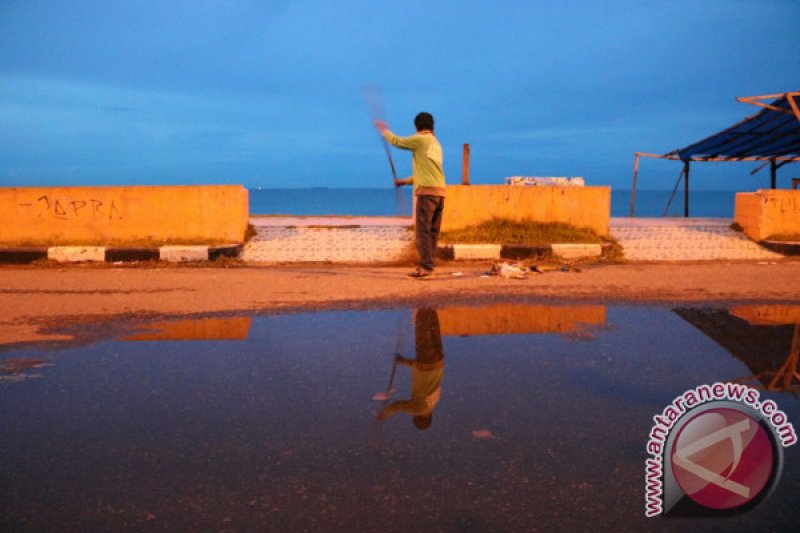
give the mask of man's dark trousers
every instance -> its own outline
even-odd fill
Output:
[[[420,268],[430,271],[434,271],[434,256],[437,246],[445,200],[444,196],[421,195],[416,197],[417,202],[416,209],[416,244],[418,253],[420,260]]]

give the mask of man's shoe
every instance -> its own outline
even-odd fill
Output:
[[[419,279],[431,278],[434,276],[434,272],[419,268],[414,271],[408,274],[409,277]]]

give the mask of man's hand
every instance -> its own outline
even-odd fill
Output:
[[[388,124],[384,121],[380,120],[376,120],[374,123],[375,127],[380,133],[384,133],[388,128]]]
[[[395,178],[394,183],[396,187],[400,187],[406,185],[412,185],[413,183],[413,177],[407,177],[409,178],[400,179],[396,179]]]
[[[404,366],[409,366],[409,367],[413,365],[413,360],[403,357],[402,355],[396,354],[394,360],[397,364],[406,365]]]

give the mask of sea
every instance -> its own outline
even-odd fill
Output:
[[[307,215],[410,216],[412,208],[410,189],[366,188],[254,188],[249,190],[250,213],[256,215]],[[683,191],[679,190],[670,204],[671,190],[637,190],[635,216],[640,217],[683,216]],[[736,191],[726,191],[690,190],[690,216],[732,218]],[[611,217],[629,217],[631,194],[630,190],[612,190]]]

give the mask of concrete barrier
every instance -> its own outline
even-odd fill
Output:
[[[0,187],[0,245],[9,246],[62,245],[106,245],[186,243],[209,244],[243,242],[249,219],[248,192],[242,185],[193,185],[187,186],[53,187]]]
[[[577,227],[588,227],[602,236],[607,236],[609,231],[611,187],[559,187],[537,186],[481,185],[458,186],[447,186],[447,194],[441,231],[448,231],[481,223],[495,217],[505,218],[518,221],[553,222],[567,223]]]
[[[59,247],[50,247],[48,250],[48,259],[60,262],[81,262],[86,261],[101,262],[105,261],[105,256],[106,250],[104,247],[70,246],[61,246]]]
[[[576,244],[569,243],[565,244],[552,244],[552,250],[555,255],[563,259],[578,259],[592,257],[601,257],[603,249],[600,244]]]
[[[764,240],[774,235],[785,234],[800,234],[800,190],[773,190],[758,190],[753,193],[736,193],[734,221],[740,225],[747,236],[757,241]]]

